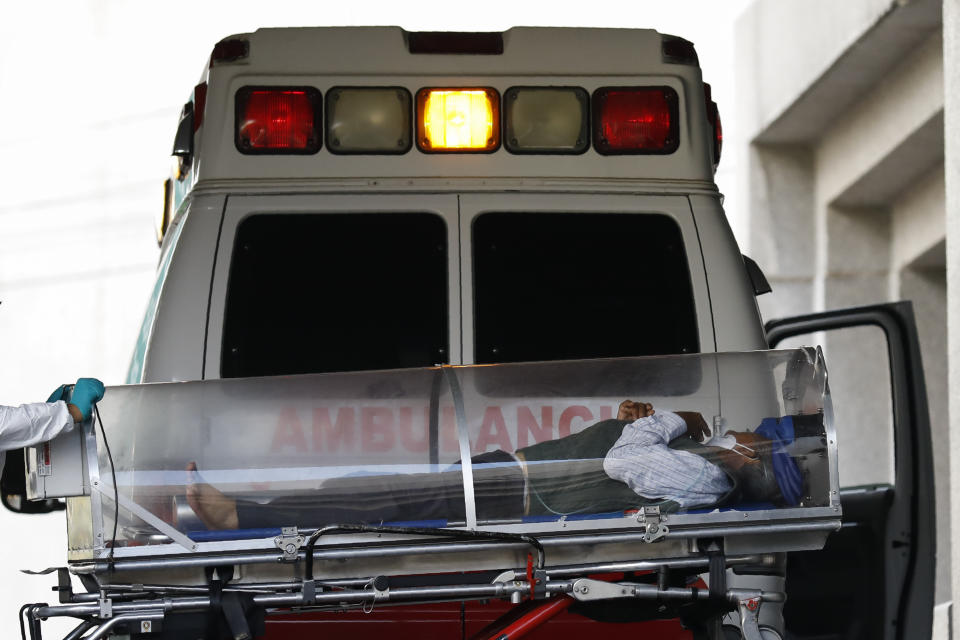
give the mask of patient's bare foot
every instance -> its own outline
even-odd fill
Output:
[[[211,530],[226,529],[238,529],[239,525],[236,502],[209,484],[200,481],[197,472],[197,466],[195,462],[189,462],[186,468],[189,480],[186,489],[186,495],[188,503],[200,520]]]

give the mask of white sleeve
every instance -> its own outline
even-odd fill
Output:
[[[675,501],[682,507],[691,507],[712,504],[731,489],[731,484],[725,473],[715,465],[694,453],[671,449],[668,442],[688,431],[684,420],[676,414],[668,412],[659,412],[653,416],[642,418],[626,426],[620,438],[608,452],[603,464],[607,476],[625,483],[639,495],[651,499],[666,499]]]
[[[24,404],[17,407],[0,406],[0,451],[4,451],[33,445],[53,439],[61,433],[73,429],[75,423],[68,410],[64,400],[51,403],[36,403]]]

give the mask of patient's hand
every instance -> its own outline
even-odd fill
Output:
[[[683,411],[674,412],[683,419],[687,425],[688,430],[687,435],[691,438],[699,442],[703,442],[705,438],[711,436],[711,431],[704,418],[699,412]]]
[[[632,422],[638,419],[651,416],[655,413],[652,404],[648,403],[631,401],[632,400],[625,400],[619,404],[617,419]]]
[[[197,466],[195,462],[189,462],[186,468],[189,480],[186,489],[186,495],[188,503],[200,520],[211,530],[226,529],[238,529],[239,525],[236,502],[212,486],[200,481],[197,471]]]

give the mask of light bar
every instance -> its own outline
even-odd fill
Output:
[[[243,154],[312,154],[319,150],[321,142],[320,131],[321,95],[317,89],[310,87],[243,87],[236,93],[236,147]]]
[[[352,153],[403,154],[411,148],[411,95],[406,89],[399,87],[337,87],[329,90],[326,95],[326,137],[328,150],[334,153]]]
[[[417,92],[417,145],[423,152],[490,152],[499,147],[499,94],[492,88],[425,88]]]
[[[678,99],[676,91],[669,87],[607,87],[596,90],[593,97],[594,144],[597,151],[602,154],[666,154],[674,152],[678,145]]]
[[[584,89],[576,87],[512,87],[505,92],[504,103],[505,120],[504,127],[504,140],[506,148],[512,153],[566,153],[575,154],[584,152],[589,145],[588,112],[588,94]]]

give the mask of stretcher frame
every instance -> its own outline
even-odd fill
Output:
[[[257,540],[191,542],[193,550],[173,555],[158,553],[180,543],[110,550],[103,546],[96,559],[72,562],[68,569],[60,569],[61,605],[34,604],[24,607],[22,624],[32,640],[41,640],[41,621],[53,617],[73,617],[82,620],[63,640],[100,640],[119,630],[144,634],[160,632],[167,616],[187,612],[217,612],[224,607],[211,594],[210,572],[228,565],[238,581],[229,583],[229,592],[247,595],[270,616],[320,610],[412,605],[457,600],[508,599],[517,606],[529,598],[537,603],[531,610],[495,629],[499,638],[504,629],[526,633],[568,607],[571,602],[633,598],[661,602],[708,602],[737,612],[745,640],[761,640],[758,613],[763,602],[783,603],[783,592],[742,589],[704,590],[668,586],[665,577],[670,571],[709,571],[712,563],[724,570],[739,566],[773,566],[776,552],[821,548],[830,532],[840,529],[840,510],[829,507],[802,510],[804,518],[785,518],[784,510],[731,512],[720,522],[706,522],[708,514],[663,514],[651,507],[621,517],[616,530],[597,532],[594,520],[557,521],[550,532],[528,533],[534,525],[509,525],[473,530],[334,525],[315,530],[284,527],[276,535]],[[74,501],[88,500],[98,514],[106,489],[100,489],[93,424],[83,426],[93,489],[89,498],[70,498]],[[659,584],[653,585],[595,580],[593,574],[656,571]],[[498,572],[490,583],[450,584],[443,576],[466,568]],[[427,573],[437,576],[436,585],[390,588],[390,579]],[[73,594],[68,573],[79,576],[89,592]],[[705,551],[705,542],[718,541],[722,553],[712,556]],[[106,539],[110,533],[94,525],[94,539]],[[235,612],[231,618],[242,634],[243,616]]]
[[[101,469],[94,421],[82,424],[82,450],[90,480],[86,496],[68,498],[69,568],[59,570],[60,605],[25,605],[22,620],[34,640],[40,640],[40,621],[52,617],[74,617],[83,620],[64,640],[97,640],[117,630],[145,634],[162,628],[166,616],[179,612],[222,610],[221,592],[246,594],[269,615],[304,611],[501,598],[518,604],[527,599],[541,602],[521,618],[521,628],[541,623],[565,608],[562,598],[578,601],[631,598],[669,602],[707,602],[739,612],[745,639],[760,639],[756,615],[762,602],[783,602],[783,592],[725,588],[723,570],[740,565],[772,567],[778,552],[821,549],[830,533],[840,528],[842,515],[838,494],[836,435],[828,402],[824,421],[830,485],[829,505],[783,509],[715,509],[700,513],[665,513],[653,505],[621,513],[568,517],[477,526],[472,491],[469,454],[463,458],[467,522],[445,528],[351,525],[332,525],[317,529],[298,528],[295,523],[274,529],[191,537],[177,530],[115,490],[110,469]],[[168,537],[162,543],[115,548],[103,519],[104,507],[111,503],[136,515]],[[674,571],[712,572],[710,590],[671,586],[665,576]],[[651,571],[659,575],[656,585],[601,581],[591,577],[599,573]],[[456,378],[444,366],[453,393],[462,447],[467,436]],[[466,571],[494,573],[486,583],[452,583],[448,576]],[[391,588],[391,582],[405,576],[419,576],[421,586]],[[74,593],[68,575],[77,575],[89,593]],[[225,618],[243,627],[242,615],[224,611]],[[822,365],[820,350],[808,350],[808,357]],[[226,581],[216,577],[228,567]]]
[[[518,605],[527,600],[538,603],[517,620],[505,620],[503,624],[525,632],[545,622],[575,601],[626,599],[651,600],[664,603],[708,603],[738,612],[744,639],[761,640],[758,613],[763,602],[783,603],[783,592],[725,587],[724,570],[743,566],[772,568],[776,563],[776,554],[724,554],[713,536],[723,531],[704,529],[700,536],[688,539],[689,554],[680,557],[562,565],[546,560],[565,545],[602,545],[625,542],[634,546],[658,545],[634,534],[573,536],[563,540],[512,535],[469,534],[475,541],[438,542],[423,539],[438,532],[398,528],[333,525],[307,533],[294,530],[304,548],[289,554],[285,548],[271,554],[206,555],[198,557],[127,560],[71,566],[69,571],[80,575],[89,593],[73,594],[67,569],[58,570],[61,605],[33,604],[20,611],[32,640],[41,640],[41,621],[53,617],[73,617],[82,620],[63,640],[99,640],[114,631],[147,634],[161,631],[167,615],[189,612],[223,613],[236,638],[250,632],[236,602],[227,605],[224,593],[243,594],[268,615],[359,608],[502,598]],[[501,571],[486,583],[472,581],[452,585],[438,573],[417,586],[391,586],[394,575],[380,574],[347,579],[331,579],[308,570],[326,559],[342,560],[370,555],[382,560],[388,555],[364,545],[315,552],[315,542],[325,534],[390,535],[395,538],[417,538],[412,542],[392,545],[389,555],[407,557],[454,556],[463,567],[465,555],[526,554],[527,564]],[[230,583],[233,573],[255,564],[269,564],[305,574],[298,580]],[[819,539],[841,526],[839,520],[789,527],[773,524],[773,530],[747,531],[737,535],[764,536],[776,533]],[[207,585],[142,583],[137,580],[153,570],[166,575],[200,568],[207,570]],[[668,577],[671,572],[711,573],[710,589],[669,586]],[[655,572],[656,584],[602,580],[590,576],[613,573]],[[497,627],[489,638],[502,637],[502,629]],[[448,531],[442,536],[457,538],[456,532]]]

